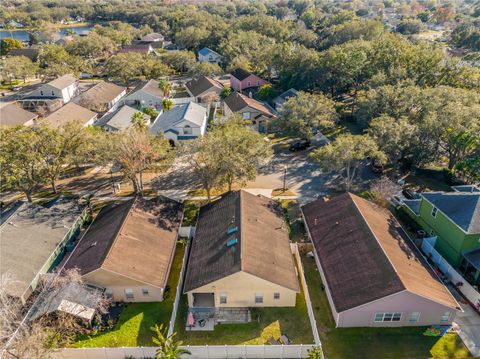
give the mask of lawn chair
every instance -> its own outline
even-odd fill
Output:
[[[281,345],[281,343],[276,340],[275,339],[274,337],[270,337],[268,340],[268,343],[272,345]]]
[[[289,339],[286,335],[282,335],[280,338],[281,343],[285,345],[291,345],[292,343],[291,339],[290,341]]]

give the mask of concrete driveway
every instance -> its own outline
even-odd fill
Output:
[[[480,315],[476,312],[473,309],[470,305],[459,302],[464,312],[462,313],[458,313],[453,323],[453,326],[464,343],[470,351],[473,357],[480,357]]]

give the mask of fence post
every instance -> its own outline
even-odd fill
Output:
[[[206,346],[207,356],[207,358],[210,358],[210,353],[208,343]]]

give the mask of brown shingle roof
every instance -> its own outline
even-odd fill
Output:
[[[88,104],[88,108],[92,110],[100,109],[108,104],[116,98],[123,92],[127,89],[125,88],[109,82],[102,81],[97,84],[86,91],[79,96],[77,102],[82,103],[82,101]],[[106,107],[104,111],[108,110]]]
[[[253,99],[238,92],[235,92],[230,95],[224,100],[226,104],[232,112],[236,112],[240,111],[246,107],[252,108],[258,111],[268,117],[276,117],[266,106],[259,102]]]
[[[45,118],[43,119],[41,123],[55,128],[71,122],[78,122],[83,125],[87,123],[91,120],[96,118],[97,114],[83,107],[72,102],[70,102],[65,105]]]
[[[205,76],[195,79],[193,79],[185,84],[186,88],[191,92],[193,96],[197,96],[201,94],[210,89],[213,91],[216,89],[220,91],[223,87],[219,82]]]
[[[175,249],[177,234],[182,216],[182,205],[178,202],[162,197],[150,200],[138,199],[108,206],[103,209],[85,234],[67,262],[65,268],[79,268],[82,274],[86,274],[98,268],[103,268],[142,282],[159,287],[164,287],[168,279],[168,271]]]
[[[262,196],[256,196],[244,191],[228,192],[217,201],[201,208],[191,249],[186,274],[184,291],[187,292],[240,271],[246,272],[268,281],[296,291],[299,289],[293,258],[290,248],[288,235],[282,212],[278,203]],[[236,238],[238,242],[231,246],[227,246],[227,242]],[[237,232],[227,234],[228,228],[237,227]]]
[[[325,276],[337,312],[341,312],[405,290],[452,308],[459,307],[453,297],[428,266],[421,255],[406,238],[402,229],[391,213],[357,196],[347,193],[326,202],[319,200],[310,203],[302,207],[308,229]]]
[[[78,81],[74,76],[70,74],[67,74],[49,82],[48,84],[59,89],[64,89]]]
[[[0,126],[14,126],[23,125],[37,118],[38,115],[25,110],[14,104],[10,104],[0,108]]]

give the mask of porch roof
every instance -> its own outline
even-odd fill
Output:
[[[463,254],[463,256],[471,265],[475,267],[476,270],[480,271],[480,248],[478,248],[473,250],[472,250]]]

